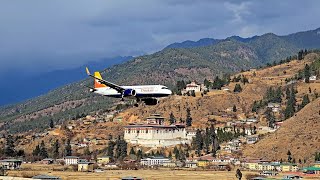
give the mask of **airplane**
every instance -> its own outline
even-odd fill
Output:
[[[86,66],[86,71],[87,75],[94,78],[94,87],[86,87],[90,88],[90,92],[96,93],[105,96],[117,98],[121,98],[122,102],[125,98],[132,98],[136,99],[136,102],[135,106],[138,106],[138,103],[142,101],[147,105],[154,105],[158,104],[158,98],[164,97],[168,96],[172,94],[172,92],[168,87],[161,85],[149,85],[127,86],[120,86],[111,82],[107,81],[103,79],[102,78],[100,73],[96,71],[93,76],[90,72],[88,68]]]

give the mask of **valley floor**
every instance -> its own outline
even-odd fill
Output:
[[[146,169],[134,170],[106,170],[103,172],[98,173],[88,172],[82,172],[60,171],[51,171],[56,168],[60,168],[63,166],[39,165],[27,165],[27,168],[24,164],[26,170],[14,171],[8,171],[8,176],[22,176],[27,177],[34,176],[40,174],[45,174],[53,176],[58,176],[65,180],[117,180],[123,178],[121,177],[134,176],[139,177],[145,180],[155,179],[159,180],[176,179],[183,179],[190,180],[199,179],[197,180],[204,179],[231,180],[236,180],[235,174],[235,170],[231,171],[205,171],[199,170],[197,171],[188,169],[178,170],[172,170],[168,168],[152,169],[144,170]],[[246,174],[258,174],[258,172],[242,171],[243,177],[242,179],[246,179]],[[304,177],[304,179],[320,179],[320,174],[316,177]],[[277,179],[282,179],[284,174],[280,173],[277,177],[273,177]]]

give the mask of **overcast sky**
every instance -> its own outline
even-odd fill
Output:
[[[245,37],[271,32],[279,35],[283,35],[299,31],[315,29],[319,27],[320,8],[320,0],[307,0],[303,1],[297,0],[270,0],[266,1],[250,0],[246,1],[238,0],[223,1],[218,0],[94,0],[4,0],[0,4],[0,72],[7,72],[12,69],[27,71],[34,71],[38,69],[42,71],[51,71],[58,68],[67,68],[81,65],[86,62],[119,55],[137,55],[154,52],[160,50],[171,43],[187,40],[196,40],[207,37],[216,38],[224,38],[234,35]]]

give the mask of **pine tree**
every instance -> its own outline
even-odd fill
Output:
[[[287,153],[288,158],[288,162],[291,162],[292,158],[291,155],[292,155],[289,149]]]
[[[44,141],[42,139],[40,146],[40,151],[39,156],[42,158],[47,158],[48,157],[48,153],[46,148],[45,145]]]
[[[32,154],[34,156],[39,156],[40,152],[40,147],[38,144],[33,151]]]
[[[213,125],[211,125],[210,132],[211,132],[212,146],[212,154],[215,158],[217,150],[220,148],[219,145],[218,137],[215,131],[215,129]]]
[[[310,103],[310,101],[308,95],[307,94],[303,96],[302,105],[301,103],[301,108],[305,107],[306,105]]]
[[[268,122],[268,125],[270,128],[274,128],[275,118],[275,117],[271,109],[269,108],[268,108],[265,113],[266,118]]]
[[[210,149],[209,149],[211,142],[210,132],[208,126],[205,131],[205,134],[203,138],[204,144],[204,148],[207,154],[208,152],[209,154]]]
[[[241,86],[239,85],[241,84],[236,84],[234,90],[234,92],[241,92],[242,90]]]
[[[187,111],[186,124],[187,128],[188,127],[192,126],[192,119],[191,115],[190,110],[188,107],[186,111]]]
[[[109,157],[114,158],[114,152],[115,142],[113,141],[109,141],[108,144],[107,150],[107,154]]]
[[[240,170],[238,168],[236,171],[236,178],[238,178],[238,180],[241,180],[242,178],[242,174]]]
[[[54,128],[54,124],[53,119],[50,119],[49,127],[52,128]]]
[[[170,124],[170,125],[173,124],[177,123],[176,122],[176,120],[172,112],[170,114],[170,120],[169,118]]]
[[[70,142],[70,138],[69,140],[68,138],[67,143],[65,147],[65,150],[66,156],[71,156],[72,154],[72,150]]]
[[[237,108],[235,104],[233,107],[233,112],[237,112]]]
[[[57,139],[54,144],[53,147],[53,158],[55,158],[55,159],[59,157],[59,151],[60,145],[58,139]]]
[[[202,134],[200,130],[198,129],[197,128],[195,139],[196,152],[199,157],[201,153],[201,151],[203,148],[203,143]]]
[[[137,152],[137,158],[138,160],[142,159],[143,155],[142,150],[139,149]]]
[[[132,146],[129,153],[131,155],[136,155],[136,153],[134,149],[133,148]]]
[[[306,63],[304,70],[304,74],[305,82],[308,83],[310,82],[309,79],[311,75],[310,72],[310,66],[307,64]]]
[[[16,154],[15,147],[12,135],[9,134],[6,139],[6,143],[4,151],[5,155],[9,157],[14,157]]]
[[[287,100],[287,105],[285,111],[285,119],[287,119],[293,116],[295,112],[296,99],[295,95],[295,91],[293,87],[291,87],[290,95],[288,101]]]

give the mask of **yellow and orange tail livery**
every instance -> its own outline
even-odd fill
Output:
[[[99,81],[98,79],[100,79],[102,79],[101,74],[98,72],[94,72],[94,77],[99,78],[94,80],[94,88],[98,88],[107,87],[105,84],[101,84]]]

